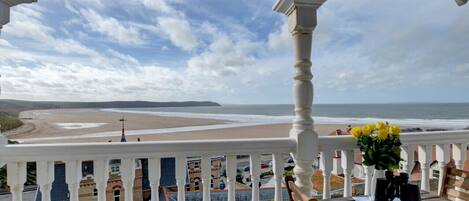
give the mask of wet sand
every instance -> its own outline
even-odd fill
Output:
[[[118,120],[124,115],[126,120],[126,131],[130,132],[134,130],[151,129],[160,129],[184,127],[217,125],[224,124],[228,125],[234,123],[229,121],[213,119],[170,117],[145,114],[138,114],[101,111],[97,109],[63,109],[59,110],[40,110],[23,112],[20,116],[26,124],[16,130],[10,131],[5,133],[7,138],[21,141],[24,143],[53,143],[76,142],[96,142],[119,141],[121,136],[89,137],[84,136],[100,132],[120,132],[122,123]],[[250,138],[287,137],[291,128],[291,124],[272,124],[270,125],[257,125],[229,128],[224,128],[205,130],[173,132],[167,132],[149,133],[133,135],[127,135],[127,141],[136,141],[138,137],[143,141],[181,140],[204,139],[227,139]],[[344,125],[331,125],[316,125],[316,131],[321,135],[328,135],[337,128],[344,128]],[[58,125],[61,123],[75,123],[78,125],[72,129],[66,129]],[[83,124],[88,125],[94,125],[94,123],[103,124],[97,127],[85,128],[81,128],[79,125]]]

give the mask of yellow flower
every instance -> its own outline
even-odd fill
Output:
[[[380,121],[376,123],[376,129],[380,130],[384,129],[387,129],[388,127],[388,125],[384,122]]]
[[[391,125],[389,128],[389,133],[390,133],[394,136],[399,136],[399,135],[401,131],[400,127],[396,125]]]
[[[356,127],[352,128],[350,132],[351,132],[351,133],[355,138],[359,138],[362,134],[362,131],[360,127]]]
[[[372,133],[374,129],[374,125],[370,124],[367,125],[363,126],[362,127],[362,134],[366,136],[372,135],[370,134]]]
[[[377,136],[378,138],[383,141],[387,139],[389,134],[389,130],[387,129],[380,129],[379,131],[378,129]]]

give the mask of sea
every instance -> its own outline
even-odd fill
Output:
[[[373,123],[377,121],[385,121],[405,127],[426,128],[451,129],[464,129],[469,128],[469,103],[401,103],[397,104],[314,104],[312,113],[316,124],[360,124]],[[152,108],[132,108],[104,109],[110,111],[131,113],[154,114],[154,115],[180,117],[218,119],[236,122],[260,124],[291,123],[294,117],[294,106],[290,104],[224,104],[220,106],[200,107],[174,107]]]

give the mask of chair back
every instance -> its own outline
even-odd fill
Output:
[[[441,192],[439,192],[439,196],[442,197],[452,199],[458,198],[464,200],[469,200],[469,193],[465,193],[469,191],[469,171],[460,170],[455,168],[451,166],[449,166],[444,169],[443,175],[444,173],[443,181],[440,188]]]

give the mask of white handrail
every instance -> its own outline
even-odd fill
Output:
[[[76,143],[54,144],[19,144],[0,146],[0,161],[4,162],[17,161],[55,160],[70,160],[103,159],[129,157],[134,158],[169,157],[173,157],[177,154],[187,156],[200,156],[201,154],[234,155],[239,155],[255,153],[288,153],[293,152],[296,146],[296,142],[292,139],[288,138],[269,138],[265,139],[249,139],[205,140],[183,141],[167,141],[147,142],[105,143]]]
[[[405,133],[401,134],[401,141],[403,145],[425,145],[446,144],[465,143],[469,143],[469,130],[456,130],[454,131],[439,131],[417,132],[413,132]],[[356,141],[353,136],[349,135],[342,136],[319,136],[319,150],[323,151],[330,150],[337,150],[352,149],[357,148]]]

